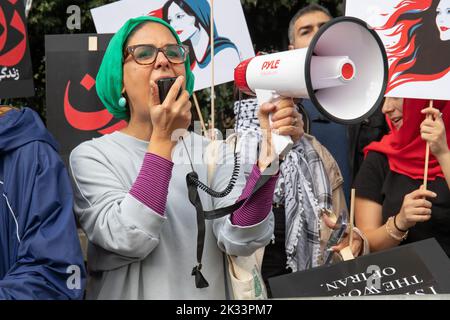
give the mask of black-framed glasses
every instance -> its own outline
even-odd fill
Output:
[[[131,54],[133,58],[138,64],[145,65],[149,65],[155,62],[157,55],[161,51],[170,62],[174,64],[179,64],[185,62],[189,51],[188,47],[184,45],[174,44],[170,44],[165,46],[161,48],[158,48],[153,45],[149,44],[138,44],[126,48],[125,53]]]

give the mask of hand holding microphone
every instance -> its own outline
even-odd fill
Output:
[[[191,104],[189,100],[189,93],[184,89],[180,96],[179,92],[183,89],[184,77],[180,76],[176,80],[168,92],[167,97],[162,101],[160,101],[159,89],[156,83],[152,79],[150,82],[150,93],[148,105],[149,113],[152,124],[152,141],[147,148],[149,152],[170,160],[172,159],[172,150],[177,141],[173,137],[173,133],[178,129],[187,129],[191,121]]]
[[[180,129],[187,129],[191,121],[192,116],[190,111],[191,107],[191,103],[189,100],[189,93],[185,90],[183,90],[184,77],[180,76],[176,80],[168,92],[166,98],[162,101],[160,101],[159,89],[157,85],[154,81],[150,81],[150,97],[148,105],[150,115],[153,129],[152,139],[172,140],[172,135],[175,130]],[[171,141],[175,143],[177,141]]]

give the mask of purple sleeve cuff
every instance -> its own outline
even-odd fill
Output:
[[[254,225],[259,223],[265,219],[271,210],[275,186],[278,178],[278,174],[273,176],[252,196],[247,199],[242,206],[231,215],[231,220],[232,224],[244,227]],[[241,195],[238,200],[239,201],[249,196],[261,175],[261,173],[257,165],[254,165],[253,169],[247,181],[247,183]]]
[[[173,162],[152,153],[146,153],[141,169],[130,191],[130,194],[142,203],[162,216],[164,215],[167,200],[169,183],[172,175]]]

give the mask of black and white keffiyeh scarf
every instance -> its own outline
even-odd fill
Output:
[[[285,205],[286,225],[285,242],[287,258],[287,264],[294,272],[317,266],[320,254],[320,236],[321,214],[324,210],[331,210],[332,199],[330,183],[320,156],[306,139],[302,138],[295,144],[280,166],[280,175],[275,189],[273,202]],[[234,110],[237,121],[234,128],[240,137],[241,158],[248,163],[256,163],[257,157],[257,147],[260,140],[259,123],[257,116],[258,104],[256,99],[241,100],[239,108],[239,101],[235,103]]]

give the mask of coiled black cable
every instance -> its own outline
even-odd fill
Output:
[[[240,161],[239,154],[235,150],[234,155],[234,166],[232,175],[230,180],[226,188],[222,191],[216,191],[206,185],[193,175],[188,175],[187,178],[188,182],[194,185],[213,197],[217,198],[221,198],[227,196],[233,189],[239,174],[240,166]]]
[[[240,169],[240,159],[239,154],[237,151],[237,143],[238,137],[236,137],[234,143],[234,163],[233,172],[229,182],[226,188],[222,191],[218,191],[214,190],[199,180],[197,175],[194,170],[186,176],[187,183],[194,185],[213,197],[218,198],[222,198],[228,195],[232,190],[237,180]],[[241,107],[242,92],[239,90],[238,95],[239,93],[239,104],[237,116],[236,120],[238,124]]]

